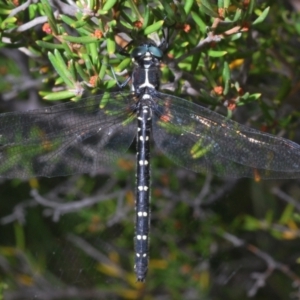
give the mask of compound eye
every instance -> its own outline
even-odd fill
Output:
[[[145,45],[141,46],[140,46],[136,48],[132,51],[131,56],[132,58],[136,58],[146,55],[144,54],[148,51],[148,47]]]
[[[158,47],[154,46],[150,46],[149,45],[148,50],[151,54],[153,56],[159,59],[161,59],[163,57],[163,53]]]

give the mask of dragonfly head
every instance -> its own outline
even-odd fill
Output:
[[[154,65],[157,66],[158,63],[162,60],[163,54],[162,50],[157,46],[155,44],[153,41],[150,40],[145,43],[140,44],[139,46],[132,51],[131,55],[132,61],[138,65],[143,68],[148,68]]]

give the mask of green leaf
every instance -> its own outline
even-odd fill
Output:
[[[16,25],[14,24],[17,20],[17,18],[13,17],[9,17],[5,19],[1,22],[1,29],[6,29],[6,27],[11,27],[8,25]]]
[[[239,39],[244,35],[240,32],[238,32],[234,34],[229,36],[227,39],[230,39],[230,41],[234,41]]]
[[[121,12],[122,16],[126,18],[124,19],[132,23],[134,19],[135,20],[139,20],[142,21],[143,17],[142,17],[138,7],[136,5],[135,1],[127,1],[127,4],[130,10],[131,10],[131,14],[128,14],[128,10],[122,11]],[[130,20],[132,21],[129,21]]]
[[[164,8],[163,6],[164,12],[165,12],[168,19],[171,20],[175,20],[176,16],[173,9],[172,8],[170,4],[171,3],[166,3],[168,2],[164,3]],[[149,6],[146,6],[148,11],[149,11]]]
[[[3,15],[9,15],[11,13],[12,9],[5,5],[1,5],[1,2],[0,5],[0,14]]]
[[[209,50],[208,53],[209,56],[214,57],[221,57],[225,56],[228,52],[227,51],[223,51],[219,50],[221,51],[217,50],[219,51],[213,50]]]
[[[229,0],[224,0],[223,6],[222,7],[226,9],[228,9],[231,3],[231,1]]]
[[[90,54],[84,53],[82,55],[83,60],[84,58],[85,65],[90,74],[93,74],[94,66],[91,60],[91,57],[88,55]]]
[[[21,223],[15,222],[14,227],[15,234],[16,244],[18,248],[19,249],[23,251],[26,247],[25,246],[25,238],[24,227],[19,224]]]
[[[134,28],[132,25],[125,21],[124,22],[121,18],[120,23],[121,24],[123,24],[121,25],[130,30],[131,30],[135,29]]]
[[[67,24],[73,28],[79,28],[84,26],[88,23],[87,22],[86,20],[82,20],[76,21],[73,19],[69,17],[64,15],[60,15],[60,19],[61,18],[63,22]]]
[[[107,62],[107,57],[104,57],[103,61],[102,62],[99,74],[99,78],[101,81],[104,77],[105,76],[108,65]]]
[[[228,91],[229,91],[230,83],[230,74],[231,74],[228,62],[225,61],[224,64],[222,75],[224,83],[224,89],[223,94],[226,95],[227,95]]]
[[[184,4],[184,9],[187,16],[190,12],[192,7],[192,6],[194,2],[194,0],[187,0],[183,2]]]
[[[199,5],[200,11],[201,11],[206,14],[212,17],[219,17],[219,16],[216,12],[212,7],[210,1],[205,0],[201,0]]]
[[[65,41],[76,43],[80,43],[84,44],[91,43],[99,42],[99,39],[97,37],[93,36],[84,36],[82,37],[68,36],[63,35],[59,37]]]
[[[129,67],[131,62],[131,58],[128,57],[128,58],[121,59],[123,60],[121,62],[115,69],[117,72],[122,71],[128,67]]]
[[[202,33],[202,34],[206,34],[207,32],[207,24],[200,18],[199,14],[192,11],[191,14],[192,17],[196,23],[199,27],[199,28]]]
[[[254,231],[260,229],[261,225],[260,227],[260,221],[255,218],[251,216],[246,216],[244,220],[244,224],[243,228],[246,230],[250,231]]]
[[[86,45],[87,53],[89,53],[90,56],[93,63],[95,67],[97,67],[99,63],[99,59],[98,44],[96,43],[90,43]]]
[[[98,4],[98,0],[89,0],[88,2],[87,0],[88,7],[90,10],[94,10],[94,6],[95,8]]]
[[[73,97],[78,96],[75,91],[62,91],[60,92],[50,93],[43,97],[43,99],[48,100],[55,101],[59,100],[66,99]]]
[[[105,89],[111,89],[111,88],[116,86],[116,82],[114,79],[112,80],[105,81],[104,85],[105,87]]]
[[[177,14],[175,18],[175,20],[176,20],[183,23],[184,22],[186,21],[187,15],[183,6],[182,5],[178,5],[177,8],[178,9]]]
[[[261,93],[259,93],[249,94],[248,92],[246,93],[239,98],[243,101],[238,102],[237,105],[240,106],[244,105],[248,103],[250,103],[254,101],[256,101],[261,97]]]
[[[266,221],[269,226],[272,224],[274,217],[274,212],[272,210],[268,210],[265,216],[265,223]]]
[[[86,73],[83,69],[81,65],[79,63],[75,62],[75,68],[77,72],[82,79],[83,80],[86,82],[89,82],[90,77]]]
[[[36,42],[36,43],[39,47],[53,50],[58,49],[64,49],[64,46],[61,44],[57,44],[46,42],[39,40],[37,41]]]
[[[252,14],[255,6],[256,4],[256,0],[250,0],[250,2],[248,6],[248,14]]]
[[[117,1],[118,0],[107,0],[102,9],[102,11],[107,11],[111,9],[115,4]]]
[[[46,15],[48,19],[48,22],[54,35],[57,35],[58,33],[57,22],[54,16],[52,8],[50,6],[49,2],[46,0],[41,0],[41,3],[42,9]]]
[[[70,49],[70,44],[67,42],[63,41],[61,45],[62,45],[65,51],[63,52],[65,57],[69,60],[70,59],[77,57],[77,53],[72,51],[74,50],[71,47]]]
[[[191,72],[196,72],[196,70],[199,64],[201,57],[201,52],[199,52],[194,55],[193,56],[191,66]]]
[[[212,77],[210,72],[208,72],[206,68],[202,68],[202,71],[204,75],[208,81],[211,87],[215,87],[217,85],[216,82],[213,77]]]
[[[147,27],[149,22],[150,15],[150,11],[149,6],[145,6],[145,11],[143,17],[143,25],[142,27],[143,29]],[[166,5],[167,7],[169,6],[167,5]]]
[[[144,29],[144,34],[147,35],[148,35],[159,30],[160,30],[164,23],[164,20],[160,20],[162,21],[159,21],[151,25]]]
[[[75,70],[74,61],[72,58],[69,62],[69,68],[68,68],[70,73],[72,77],[72,78],[76,78],[76,74]]]
[[[115,53],[116,49],[116,44],[114,39],[114,35],[112,30],[111,29],[107,35],[107,50],[109,55],[111,55]]]
[[[235,15],[234,16],[232,20],[232,22],[236,22],[241,19],[242,15],[242,12],[244,12],[240,9],[236,9]]]
[[[226,119],[232,119],[232,114],[233,116],[232,109],[227,108],[227,112]]]
[[[66,84],[67,86],[74,87],[75,84],[71,74],[68,69],[66,64],[59,51],[57,50],[54,51],[54,55],[50,52],[48,53],[48,57],[53,66],[57,72]]]
[[[270,9],[270,7],[267,7],[259,16],[252,24],[253,25],[255,25],[264,21],[268,14]]]
[[[294,211],[295,209],[294,205],[290,204],[288,204],[285,208],[280,218],[279,223],[282,224],[288,224],[293,218]]]

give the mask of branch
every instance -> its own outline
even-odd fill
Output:
[[[293,281],[293,285],[300,286],[300,278],[297,274],[290,270],[288,266],[282,263],[277,261],[269,254],[261,250],[255,246],[247,243],[243,240],[229,233],[225,232],[221,234],[223,238],[230,242],[236,247],[244,247],[250,252],[264,261],[267,265],[266,271],[262,273],[254,272],[251,276],[255,281],[251,289],[247,293],[249,297],[253,297],[257,292],[260,288],[264,286],[266,281],[275,270],[279,270]]]

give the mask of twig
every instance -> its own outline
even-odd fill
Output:
[[[288,266],[282,263],[277,261],[269,254],[261,250],[255,246],[247,243],[243,240],[229,233],[225,232],[221,234],[223,238],[230,242],[236,247],[243,247],[256,256],[262,259],[267,265],[266,271],[261,273],[254,272],[251,276],[255,281],[252,287],[248,292],[248,297],[253,297],[257,292],[260,288],[264,286],[266,281],[275,270],[279,270],[288,277],[293,280],[293,284],[296,286],[300,286],[300,278],[297,274],[290,270]]]
[[[293,198],[287,194],[285,193],[277,187],[273,187],[275,188],[272,188],[271,193],[275,195],[282,200],[283,200],[289,204],[292,204],[299,212],[300,210],[300,203]]]
[[[51,201],[41,196],[35,188],[31,192],[31,196],[40,204],[46,207],[53,209],[52,213],[50,214],[53,214],[53,221],[56,222],[59,220],[60,216],[66,213],[68,213],[80,210],[85,207],[88,207],[93,205],[97,203],[107,201],[118,196],[120,192],[115,192],[110,194],[100,195],[102,196],[97,195],[93,197],[88,197],[79,201],[75,201],[68,203],[59,203]]]

